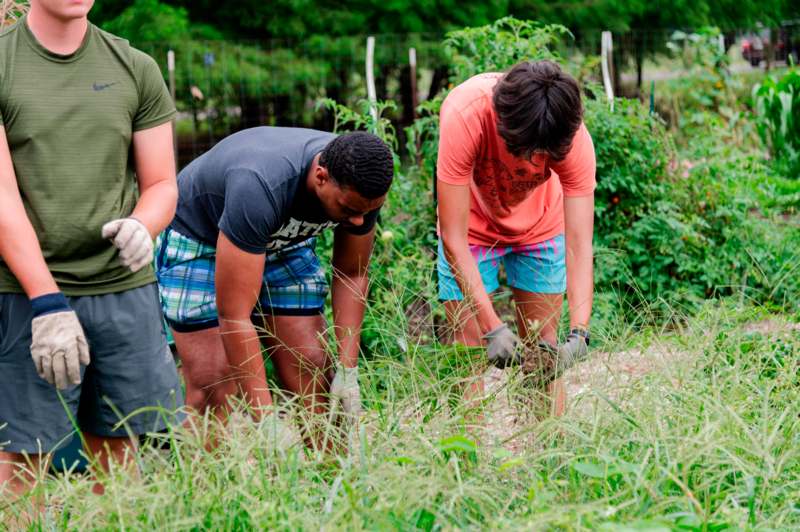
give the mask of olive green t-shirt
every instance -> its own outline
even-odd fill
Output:
[[[0,123],[5,129],[18,185],[26,211],[38,237],[48,267],[62,291],[68,295],[96,295],[132,289],[155,281],[151,265],[135,274],[120,264],[117,248],[101,236],[101,228],[107,221],[130,216],[139,197],[131,148],[133,132],[159,126],[175,117],[175,110],[158,66],[152,58],[130,46],[127,41],[107,33],[90,24],[83,42],[78,50],[67,56],[52,53],[38,42],[23,18],[0,34]],[[0,292],[22,292],[21,285],[0,258]]]

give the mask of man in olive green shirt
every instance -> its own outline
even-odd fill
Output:
[[[173,217],[177,198],[171,124],[175,111],[156,62],[124,41],[87,22],[93,0],[32,0],[29,14],[0,34],[0,325],[0,491],[23,492],[33,479],[24,472],[25,452],[37,463],[72,437],[70,414],[77,420],[89,452],[104,466],[123,459],[136,443],[130,436],[164,428],[164,416],[150,406],[174,410],[182,404],[176,369],[166,344],[152,265],[153,236],[162,231]]]

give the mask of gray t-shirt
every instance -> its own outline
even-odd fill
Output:
[[[170,227],[180,233],[215,247],[220,230],[238,248],[251,253],[273,252],[308,239],[337,224],[327,219],[317,198],[305,188],[306,177],[314,158],[336,135],[331,133],[301,128],[258,127],[241,131],[227,137],[182,170],[178,176],[179,198],[176,215]],[[367,214],[363,226],[347,229],[352,234],[366,234],[375,226],[378,210]]]

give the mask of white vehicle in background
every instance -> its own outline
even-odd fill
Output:
[[[793,64],[797,64],[800,57],[800,19],[783,21],[777,30],[762,27],[756,32],[744,34],[741,44],[742,57],[754,67],[758,67],[762,60],[766,60],[768,51],[772,42],[772,61],[784,61],[789,62],[791,57]]]

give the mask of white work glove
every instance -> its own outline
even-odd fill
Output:
[[[118,248],[121,263],[135,273],[153,261],[153,240],[147,228],[138,220],[134,218],[123,218],[106,223],[102,228],[102,237],[111,240],[114,246]]]
[[[45,314],[32,319],[32,336],[31,353],[38,375],[61,390],[81,382],[80,364],[88,365],[90,361],[88,345],[84,333],[77,316],[74,311],[67,310]]]
[[[266,436],[270,447],[269,448],[280,453],[284,453],[299,442],[297,434],[287,422],[279,416],[276,412],[272,411],[264,415],[258,424],[259,431]]]
[[[330,392],[333,399],[341,404],[342,411],[346,414],[353,416],[357,416],[361,413],[362,407],[361,408],[360,390],[358,380],[358,367],[349,368],[339,365],[332,383]]]

